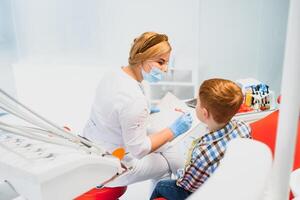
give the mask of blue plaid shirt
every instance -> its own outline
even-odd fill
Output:
[[[195,140],[192,144],[190,154],[186,164],[185,169],[178,170],[177,177],[178,175],[177,185],[191,192],[193,192],[199,188],[210,176],[217,168],[221,160],[224,156],[227,144],[229,143],[229,141],[235,138],[251,138],[250,134],[251,130],[249,126],[244,122],[236,120],[231,120],[225,127],[217,131],[208,133],[200,138]]]

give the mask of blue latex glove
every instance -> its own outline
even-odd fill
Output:
[[[160,110],[159,108],[155,106],[151,106],[150,110],[150,114],[156,113],[161,111]]]
[[[184,114],[175,120],[175,122],[173,122],[169,128],[170,128],[174,136],[175,137],[176,137],[182,134],[191,128],[193,119],[190,113],[186,113]]]

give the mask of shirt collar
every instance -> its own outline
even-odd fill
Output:
[[[234,121],[232,120],[230,121],[222,128],[216,131],[212,132],[210,132],[204,135],[201,142],[208,142],[212,141],[217,140],[223,137],[229,132],[231,132],[234,127]]]

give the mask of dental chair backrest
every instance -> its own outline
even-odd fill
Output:
[[[300,168],[298,168],[298,169],[292,172],[290,178],[290,187],[293,194],[295,198],[296,199],[300,198]]]
[[[263,198],[263,195],[271,169],[272,163],[272,157],[270,149],[264,144],[255,140],[245,139],[235,139],[229,143],[225,155],[215,173],[210,177],[206,183],[197,190],[194,194],[190,196],[189,200],[207,199],[212,200],[218,200],[222,199],[227,200],[259,200]]]

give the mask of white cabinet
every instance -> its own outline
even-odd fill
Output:
[[[197,69],[187,68],[169,68],[167,73],[164,74],[163,80],[157,83],[150,83],[149,86],[149,95],[152,102],[153,103],[155,103],[163,97],[167,92],[171,92],[172,93],[180,99],[183,100],[190,99],[195,97],[199,88],[199,84],[197,80],[198,76]]]

